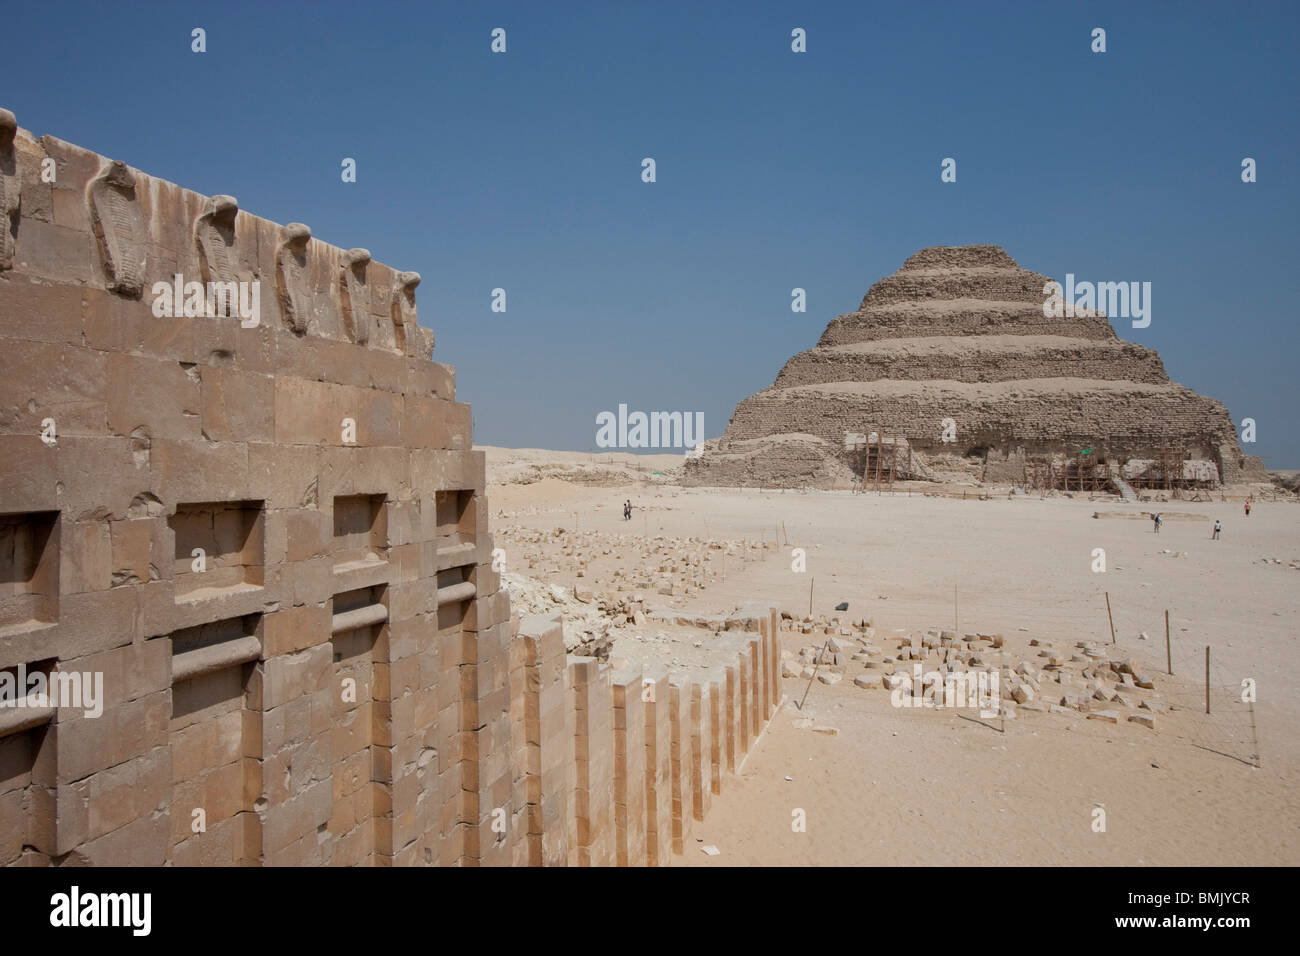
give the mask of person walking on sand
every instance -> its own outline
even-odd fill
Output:
[[[1160,531],[1160,525],[1161,519],[1159,513],[1152,513],[1153,525],[1153,531],[1158,534]]]
[[[1219,540],[1221,532],[1221,522],[1218,520],[1216,520],[1214,526],[1212,538],[1214,540]]]
[[[1245,503],[1245,516],[1249,517],[1251,509],[1251,503],[1249,499]]]

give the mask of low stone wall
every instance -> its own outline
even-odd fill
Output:
[[[498,846],[516,865],[659,866],[670,864],[672,854],[690,851],[692,826],[707,817],[713,798],[723,791],[783,699],[777,613],[773,606],[759,622],[759,633],[744,632],[734,660],[698,677],[674,676],[665,668],[616,670],[596,659],[565,655],[561,617],[527,616],[517,620],[511,655],[511,710],[517,814],[512,825],[500,828]]]

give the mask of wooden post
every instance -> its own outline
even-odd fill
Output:
[[[1106,602],[1108,613],[1108,617],[1110,624],[1110,628],[1112,636],[1112,644],[1116,644],[1115,632],[1113,622],[1113,618],[1108,592],[1106,592]]]
[[[812,615],[813,599],[813,587],[815,583],[815,578],[810,578],[810,586],[809,609],[809,619]]]
[[[956,639],[958,629],[958,593],[957,586],[954,584],[954,634]]]
[[[880,483],[882,463],[883,442],[883,433],[877,430],[875,490],[878,495],[880,492]]]
[[[1206,715],[1210,714],[1211,710],[1210,699],[1210,648],[1207,644],[1206,649]]]
[[[1167,673],[1172,676],[1172,661],[1171,654],[1170,625],[1169,612],[1166,608],[1165,613],[1167,661]]]

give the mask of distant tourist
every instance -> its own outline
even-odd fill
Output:
[[[1248,499],[1245,503],[1245,516],[1249,517],[1251,509],[1251,503]]]
[[[1161,521],[1161,515],[1158,513],[1152,513],[1154,533],[1160,533]]]
[[[1212,538],[1214,540],[1219,540],[1221,532],[1221,522],[1218,520],[1216,520],[1214,526]]]

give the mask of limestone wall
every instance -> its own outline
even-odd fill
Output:
[[[100,675],[102,715],[77,707],[0,707],[0,864],[452,864],[488,861],[491,842],[479,838],[513,783],[509,739],[509,604],[489,563],[483,456],[471,450],[470,408],[456,401],[453,368],[431,361],[432,333],[417,324],[414,291],[420,278],[311,238],[305,225],[282,227],[239,210],[233,198],[202,196],[48,136],[36,139],[0,111],[0,567],[0,672]],[[160,291],[181,275],[181,282],[242,282],[261,291],[256,322],[221,301],[211,314],[159,314]]]

